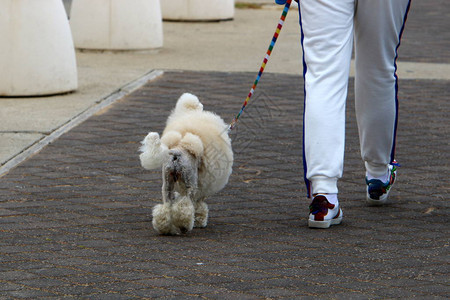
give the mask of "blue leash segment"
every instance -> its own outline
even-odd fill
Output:
[[[248,95],[243,104],[241,109],[229,126],[229,130],[232,130],[235,126],[253,94],[260,79],[263,73],[267,63],[269,59],[283,25],[291,4],[292,0],[287,0],[284,7],[283,11],[272,39],[261,66],[255,81]]]

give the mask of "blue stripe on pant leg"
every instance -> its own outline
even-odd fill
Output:
[[[302,27],[302,18],[301,13],[300,4],[298,5],[299,13],[299,18],[301,34],[302,59],[303,65],[303,78],[304,82],[303,86],[304,90],[304,98],[303,119],[303,139],[302,143],[303,151],[303,160],[304,176],[304,180],[306,185],[307,191],[307,197],[311,199],[311,184],[306,175],[307,175],[307,166],[305,150],[305,115],[306,95],[306,91],[305,82],[306,78],[307,67],[305,59],[305,50],[303,44],[304,39],[304,35]]]
[[[398,85],[397,66],[398,50],[400,46],[401,42],[401,40],[404,30],[409,10],[410,10],[411,0],[409,0],[407,6],[403,20],[403,22],[399,35],[399,41],[396,47],[395,53],[396,53],[394,60],[394,64],[395,70],[394,74],[395,80],[395,110],[396,108],[395,117],[394,130],[393,141],[390,159],[392,164],[395,160],[395,154],[396,138],[398,122],[399,101],[398,98]]]

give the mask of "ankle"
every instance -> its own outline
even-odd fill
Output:
[[[327,198],[327,201],[331,204],[335,205],[338,204],[338,194],[336,193],[317,193],[312,196],[315,197],[319,195],[321,195]]]
[[[372,173],[366,172],[366,174],[367,180],[371,180],[375,179],[379,180],[383,182],[387,182],[389,180],[390,174],[389,170],[388,170],[382,175],[377,176],[375,175],[370,174]]]

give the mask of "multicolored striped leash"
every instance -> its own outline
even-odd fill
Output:
[[[287,0],[281,16],[269,47],[267,51],[260,69],[255,81],[240,111],[236,116],[229,126],[229,130],[231,130],[235,127],[237,122],[239,118],[243,112],[253,94],[260,79],[268,61],[279,34],[282,28],[289,9],[291,4],[292,0]]]

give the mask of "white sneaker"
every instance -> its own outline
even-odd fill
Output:
[[[311,203],[309,207],[310,211],[308,222],[308,226],[311,228],[328,228],[332,225],[339,225],[342,221],[343,213],[341,209],[338,204],[336,205],[329,203],[325,195],[318,194],[320,195],[315,196]]]
[[[390,190],[395,182],[398,164],[394,160],[394,163],[389,165],[389,179],[385,182],[380,181],[382,180],[377,179],[373,179],[369,180],[366,176],[367,192],[367,200],[368,204],[374,206],[378,206],[383,205],[387,201]]]

